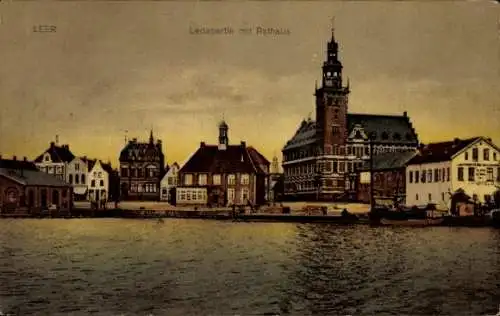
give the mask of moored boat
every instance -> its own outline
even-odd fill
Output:
[[[443,224],[444,218],[434,218],[416,219],[412,219],[396,220],[383,218],[379,220],[381,225],[390,226],[435,226]]]

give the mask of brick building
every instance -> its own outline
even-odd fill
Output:
[[[35,164],[24,159],[20,161],[15,157],[11,160],[0,158],[0,211],[3,213],[22,213],[24,214],[35,213],[52,208],[59,211],[70,211],[72,203],[72,186],[55,176],[39,171]]]
[[[390,115],[356,114],[348,113],[348,97],[350,93],[349,83],[344,85],[342,71],[343,67],[338,55],[338,46],[332,29],[331,38],[327,45],[327,57],[322,67],[322,80],[320,88],[316,87],[314,95],[316,99],[316,120],[309,118],[301,122],[295,134],[286,144],[283,149],[284,195],[287,200],[335,200],[355,198],[356,172],[370,156],[370,147],[374,154],[386,152],[413,151],[418,145],[418,137],[406,112],[401,115]]]
[[[152,130],[148,142],[138,142],[136,138],[130,140],[122,150],[119,157],[120,169],[120,191],[122,200],[160,200],[160,181],[164,174],[165,164],[165,157],[162,150],[162,142],[158,139],[155,144]]]
[[[418,153],[415,151],[406,151],[408,152],[386,153],[373,156],[373,166],[370,170],[370,162],[366,162],[358,172],[356,187],[357,196],[357,200],[363,203],[370,203],[371,200],[370,195],[371,191],[370,184],[371,177],[370,172],[373,172],[373,191],[376,204],[391,205],[396,201],[404,204],[406,192],[406,185],[405,170],[407,163]]]
[[[199,148],[179,170],[179,184],[176,189],[176,203],[182,205],[206,205],[217,206],[254,204],[259,205],[265,203],[268,183],[269,161],[254,148],[242,141],[239,145],[229,145],[228,126],[223,120],[219,126],[219,145],[207,145],[202,141]]]

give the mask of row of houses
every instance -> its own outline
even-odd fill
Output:
[[[411,206],[415,205],[436,204],[438,209],[449,210],[451,203],[451,197],[454,192],[462,190],[476,202],[484,204],[492,203],[494,194],[500,190],[500,150],[488,137],[475,137],[466,139],[455,139],[450,141],[431,143],[426,145],[422,144],[414,151],[373,156],[372,165],[366,163],[359,172],[357,195],[359,201],[369,203],[371,198],[371,190],[377,204],[392,204],[396,202]],[[373,189],[369,187],[373,180]]]

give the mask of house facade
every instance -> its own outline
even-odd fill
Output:
[[[33,163],[29,162],[25,159],[19,162],[16,157],[11,160],[0,158],[0,212],[12,214],[18,213],[29,214],[35,213],[52,208],[59,211],[69,211],[72,206],[72,187],[64,181],[47,173],[39,171],[38,167]]]
[[[162,142],[158,139],[155,144],[153,133],[151,130],[149,142],[138,142],[136,138],[128,142],[121,152],[119,157],[120,167],[120,187],[121,199],[126,200],[160,200],[160,182],[164,174],[165,161],[165,157],[162,150]]]
[[[110,163],[105,163],[100,160],[93,160],[89,161],[88,168],[89,172],[88,173],[88,197],[89,201],[94,202],[104,201],[105,202],[111,200],[112,187],[113,175],[113,170]]]
[[[406,164],[418,153],[416,151],[407,151],[392,153],[386,153],[374,155],[371,163],[368,161],[358,173],[356,189],[357,193],[357,201],[364,203],[371,203],[371,193],[373,190],[374,202],[378,205],[385,205],[404,204],[406,193]],[[373,189],[370,185],[372,177],[373,172]]]
[[[315,121],[310,118],[301,122],[293,137],[286,143],[283,149],[284,195],[287,200],[323,200],[327,201],[356,198],[356,170],[362,167],[364,163],[370,159],[370,147],[374,154],[386,152],[413,151],[418,145],[418,137],[406,111],[401,115],[381,115],[348,113],[348,97],[350,93],[349,81],[344,85],[343,74],[343,67],[338,54],[338,45],[332,29],[331,38],[327,45],[327,57],[322,66],[322,79],[320,87],[316,87],[314,95],[316,100],[315,112],[316,116]]]
[[[406,169],[407,179],[407,193],[406,204],[411,205],[421,205],[431,203],[435,203],[438,209],[449,210],[451,205],[451,197],[454,192],[460,189],[479,203],[484,203],[491,200],[500,183],[500,151],[496,145],[492,143],[491,139],[484,137],[476,137],[467,139],[456,139],[446,142],[432,143],[421,147],[418,155],[411,160]]]
[[[73,192],[75,200],[87,200],[88,178],[88,166],[89,160],[85,157],[75,157],[67,164],[65,181],[73,186]]]
[[[168,169],[165,175],[161,181],[161,193],[160,197],[162,201],[167,201],[171,202],[175,195],[175,189],[178,184],[178,173],[180,168],[177,162],[174,162]]]
[[[61,180],[66,181],[68,172],[67,171],[67,166],[75,157],[70,150],[68,144],[60,146],[55,143],[56,142],[51,142],[49,148],[47,149],[40,155],[34,160],[35,164],[40,171],[53,175],[57,178]]]
[[[266,183],[269,171],[269,161],[254,148],[243,142],[238,145],[229,145],[228,126],[223,120],[219,126],[219,145],[208,145],[202,142],[197,150],[179,170],[179,184],[176,189],[176,205],[205,205],[216,206],[245,205],[249,204],[256,205],[264,204],[266,195]]]

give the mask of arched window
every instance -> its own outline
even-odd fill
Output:
[[[87,183],[86,182],[85,174],[82,174],[81,177],[81,183],[83,184]]]
[[[72,184],[73,182],[73,175],[71,174],[69,174],[69,183]]]

